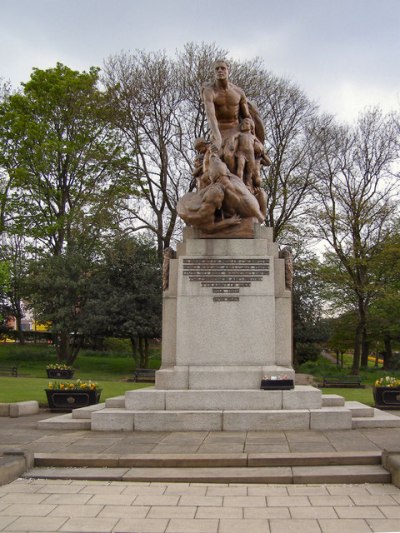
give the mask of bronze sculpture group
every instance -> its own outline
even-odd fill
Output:
[[[244,91],[229,81],[229,68],[227,63],[221,60],[215,63],[215,82],[204,84],[202,88],[202,98],[209,127],[211,139],[197,138],[194,144],[196,152],[193,175],[196,180],[197,191],[185,194],[178,203],[177,210],[182,219],[189,225],[196,227],[209,234],[220,232],[231,226],[240,226],[242,219],[255,219],[261,223],[265,220],[266,210],[266,202],[265,193],[261,187],[261,165],[269,165],[270,161],[264,149],[264,128],[256,108],[247,101]]]

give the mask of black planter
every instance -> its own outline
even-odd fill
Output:
[[[46,369],[47,375],[48,378],[67,379],[71,379],[74,375],[74,370],[62,369]]]
[[[294,388],[294,381],[291,379],[278,379],[274,380],[268,379],[262,379],[261,382],[261,386],[260,388],[264,390],[289,390]]]
[[[79,390],[75,389],[69,390],[62,390],[46,389],[45,388],[49,407],[53,411],[70,411],[77,408],[85,407],[99,403],[101,393],[101,389],[91,390]]]
[[[388,409],[400,409],[400,386],[396,387],[374,387],[373,392],[375,403],[375,408]]]

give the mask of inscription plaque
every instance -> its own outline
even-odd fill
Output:
[[[200,282],[202,287],[211,288],[212,295],[219,294],[228,294],[235,293],[239,296],[213,296],[213,302],[228,302],[239,301],[240,288],[251,287],[252,283],[262,281],[264,276],[270,275],[270,265],[269,258],[240,259],[226,258],[183,258],[183,275],[189,278],[189,282]]]

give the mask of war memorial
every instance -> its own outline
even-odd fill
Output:
[[[248,101],[243,91],[229,81],[229,65],[224,61],[216,61],[214,81],[203,85],[201,92],[210,133],[210,139],[200,138],[194,140],[196,155],[193,174],[197,186],[195,191],[183,195],[177,206],[178,215],[188,224],[176,251],[166,249],[163,270],[163,309],[162,366],[156,373],[155,388],[127,391],[125,396],[107,400],[105,404],[76,410],[70,415],[63,415],[63,427],[73,426],[75,419],[85,419],[87,429],[98,431],[260,431],[293,430],[332,430],[399,425],[399,418],[356,402],[345,402],[341,396],[324,395],[315,387],[296,384],[292,361],[292,265],[290,249],[282,249],[273,241],[272,228],[265,227],[266,200],[261,181],[261,166],[271,164],[264,147],[264,127],[255,105]],[[40,423],[55,427],[57,418]]]

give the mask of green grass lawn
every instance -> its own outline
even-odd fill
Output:
[[[368,368],[359,372],[362,384],[366,387],[362,389],[354,388],[325,388],[321,389],[324,394],[337,394],[344,397],[348,401],[358,401],[365,404],[374,406],[373,393],[373,385],[378,378],[388,375],[400,377],[400,371],[388,371],[375,366],[373,361],[368,363]],[[340,368],[334,363],[321,356],[315,361],[309,361],[300,366],[299,372],[313,375],[318,384],[322,382],[324,376],[345,376],[351,374],[352,357],[348,355],[344,357],[344,368]]]
[[[7,377],[0,377],[0,403],[10,403],[19,401],[36,400],[43,406],[47,406],[46,392],[43,390],[48,387],[49,381],[56,381],[45,378]],[[102,390],[101,397],[101,401],[105,401],[105,399],[116,396],[123,395],[126,391],[150,386],[153,384],[111,381],[97,381],[98,385]]]
[[[129,350],[96,352],[96,351],[82,349],[73,365],[75,370],[75,374],[74,378],[87,379],[91,379],[96,381],[105,380],[125,380],[132,377],[135,367],[135,362]],[[14,365],[18,366],[18,375],[24,377],[46,377],[46,366],[57,362],[54,347],[43,344],[28,344],[24,345],[14,344],[0,344],[0,366],[6,366],[10,367]],[[160,364],[160,347],[151,349],[149,364],[151,368],[159,368]]]
[[[309,361],[300,366],[299,372],[313,375],[318,383],[322,383],[322,378],[325,376],[345,376],[351,374],[351,357],[346,357],[345,360],[344,368],[340,368],[340,367],[321,356],[315,361]],[[400,371],[388,371],[378,367],[375,367],[374,363],[370,362],[369,363],[368,369],[358,371],[363,384],[368,385],[372,387],[377,379],[387,375],[398,377],[400,377]]]
[[[325,388],[321,389],[323,394],[336,394],[344,397],[346,401],[358,401],[364,404],[372,406],[374,405],[373,393],[372,392],[372,387],[369,386],[363,389],[341,388]]]
[[[0,344],[0,366],[9,367],[17,365],[18,369],[18,377],[6,377],[0,376],[0,402],[9,403],[28,400],[37,400],[40,405],[47,406],[46,395],[44,391],[50,381],[57,381],[48,379],[46,373],[46,365],[56,363],[56,357],[54,348],[45,344],[31,344],[21,345],[16,344]],[[117,350],[110,350],[102,352],[97,352],[83,349],[78,356],[74,365],[75,373],[73,380],[78,379],[96,381],[102,390],[101,401],[111,397],[122,395],[128,390],[151,386],[153,384],[128,382],[127,379],[132,378],[135,367],[135,362],[129,350],[124,348]],[[160,347],[155,347],[151,352],[149,367],[158,368],[160,364]]]

